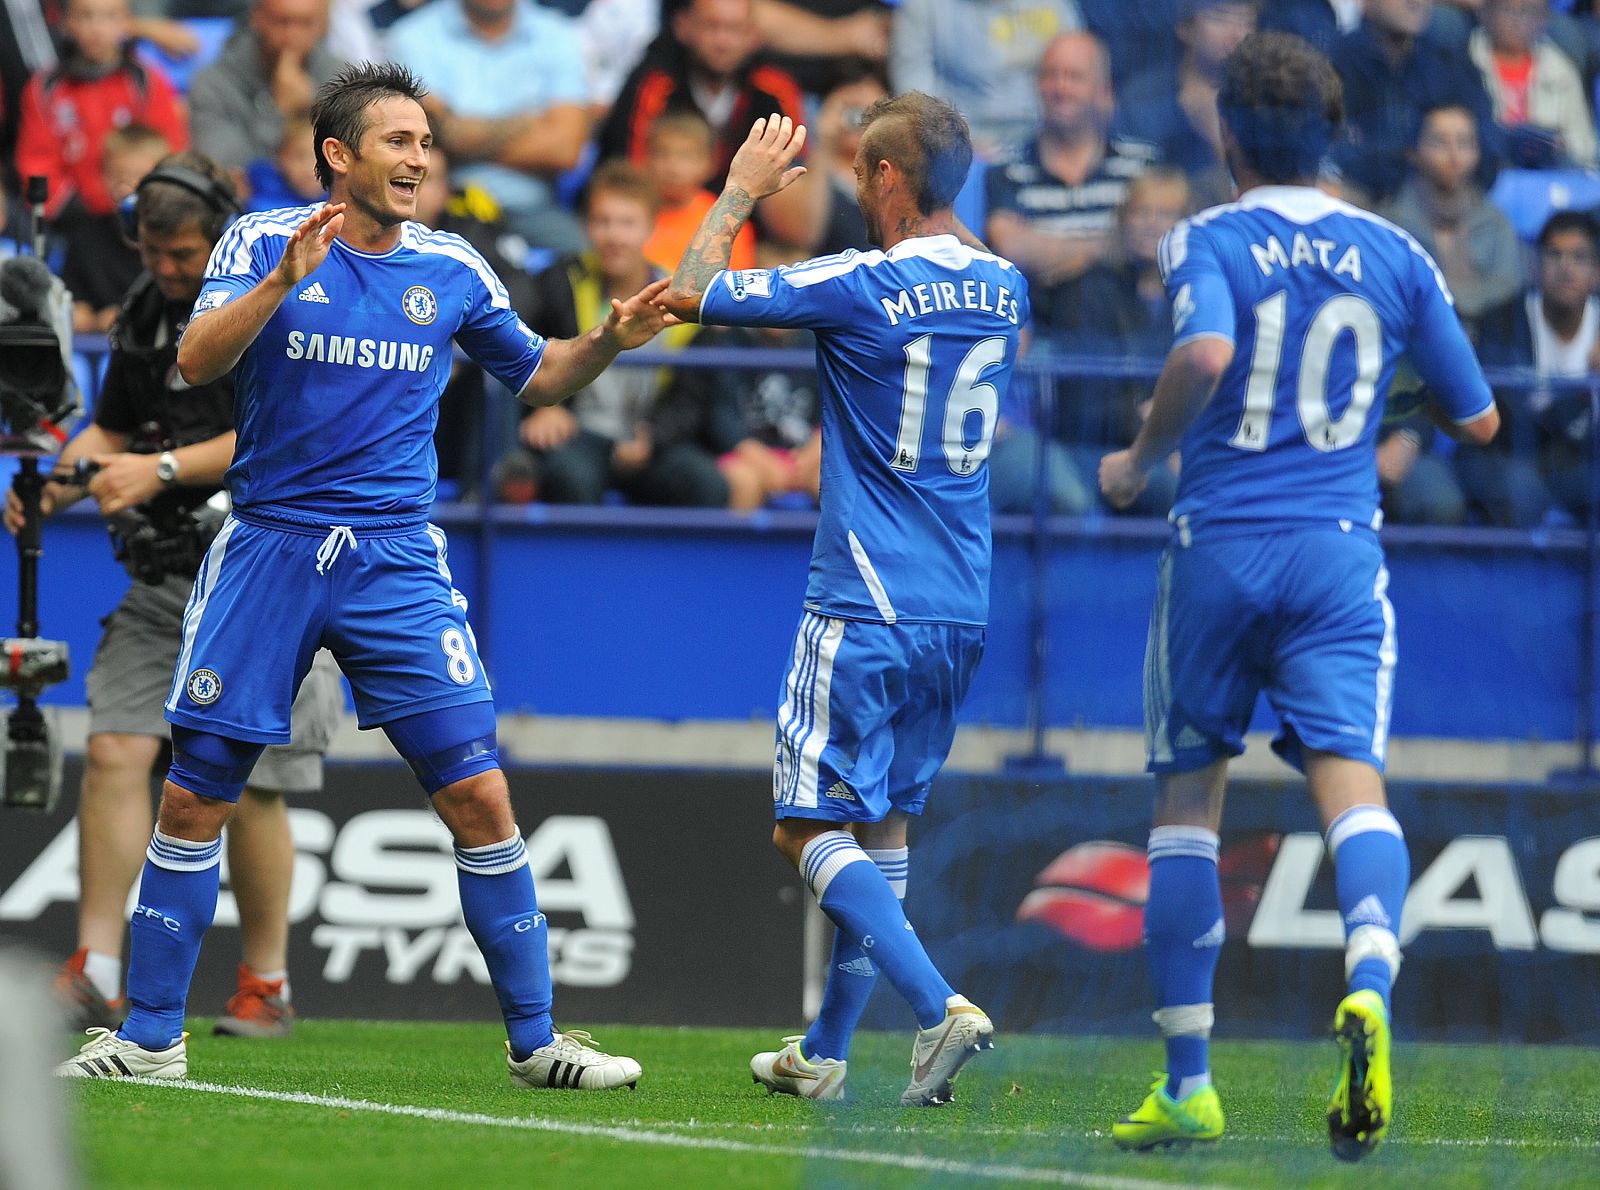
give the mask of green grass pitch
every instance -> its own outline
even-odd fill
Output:
[[[638,1090],[589,1093],[517,1090],[505,1078],[499,1030],[490,1024],[306,1021],[288,1041],[252,1042],[210,1037],[207,1021],[192,1024],[190,1082],[170,1085],[72,1084],[84,1182],[93,1187],[486,1187],[785,1187],[1062,1185],[1127,1190],[1163,1185],[1235,1187],[1574,1187],[1600,1184],[1600,1053],[1578,1048],[1400,1045],[1396,1058],[1397,1122],[1376,1157],[1352,1167],[1329,1156],[1321,1113],[1337,1054],[1331,1042],[1218,1042],[1213,1057],[1229,1131],[1220,1145],[1184,1153],[1122,1154],[1108,1140],[1109,1122],[1142,1099],[1160,1055],[1154,1039],[999,1036],[996,1051],[975,1058],[958,1083],[957,1103],[942,1109],[901,1109],[910,1034],[858,1037],[846,1102],[827,1106],[767,1095],[748,1078],[749,1054],[775,1044],[776,1032],[595,1027],[602,1048],[636,1055],[646,1070]]]

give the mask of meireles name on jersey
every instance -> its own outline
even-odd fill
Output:
[[[882,297],[880,303],[891,326],[897,325],[901,318],[914,319],[927,314],[958,310],[973,310],[993,313],[1015,325],[1019,317],[1017,300],[1006,287],[992,287],[985,281],[968,278],[960,282],[944,281],[922,283],[899,291],[896,298]]]
[[[398,370],[422,372],[430,368],[434,350],[433,345],[306,332],[295,330],[287,335],[286,355],[290,359],[312,361],[388,371]]]

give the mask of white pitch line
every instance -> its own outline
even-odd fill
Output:
[[[935,1130],[903,1125],[878,1125],[845,1123],[765,1123],[696,1121],[660,1121],[649,1124],[641,1119],[623,1123],[690,1131],[722,1128],[742,1131],[789,1132],[814,1132],[844,1135],[891,1135],[935,1137],[945,1135]],[[1458,1138],[1391,1136],[1383,1141],[1385,1147],[1399,1146],[1478,1149],[1501,1148],[1532,1151],[1553,1150],[1600,1153],[1600,1141],[1588,1141],[1570,1137],[1539,1139],[1503,1137]],[[1109,1131],[1092,1129],[1076,1133],[1034,1126],[1008,1128],[989,1126],[962,1126],[961,1135],[1037,1139],[1068,1136],[1089,1141],[1110,1140]],[[1308,1145],[1319,1148],[1325,1143],[1321,1136],[1311,1132],[1299,1135],[1280,1135],[1227,1132],[1223,1144]]]
[[[1081,1173],[1020,1165],[984,1165],[944,1158],[809,1147],[800,1148],[674,1133],[533,1117],[506,1117],[297,1092],[285,1092],[196,1081],[133,1077],[113,1081],[160,1089],[190,1091],[249,1099],[402,1117],[445,1123],[512,1129],[610,1140],[627,1144],[720,1151],[770,1157],[796,1158],[905,1169],[920,1173],[960,1176],[986,1180],[1024,1182],[1079,1187],[1089,1190],[1171,1190],[1180,1183]],[[1225,1190],[1221,1187],[1184,1182],[1192,1190]]]

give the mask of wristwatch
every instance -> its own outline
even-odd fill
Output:
[[[164,451],[158,456],[156,470],[157,477],[163,484],[170,485],[177,481],[180,471],[180,465],[175,455],[170,451]]]

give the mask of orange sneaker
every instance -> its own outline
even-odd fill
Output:
[[[218,1035],[252,1038],[280,1038],[292,1035],[295,1017],[294,1008],[282,998],[283,981],[265,981],[257,977],[247,966],[238,967],[238,992],[226,1002],[224,1015],[215,1022],[214,1033]]]
[[[75,1033],[97,1027],[114,1030],[120,1026],[126,1014],[126,999],[122,996],[110,1002],[102,995],[85,973],[87,948],[80,948],[59,968],[54,985],[57,998],[65,1012],[69,1026]]]

